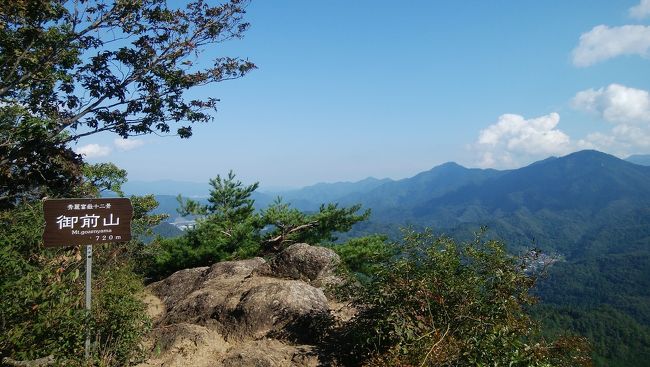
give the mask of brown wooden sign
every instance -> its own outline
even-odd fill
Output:
[[[46,247],[79,245],[90,245],[99,243],[118,242],[125,242],[131,240],[131,222],[133,214],[133,209],[130,200],[125,198],[102,198],[96,199],[73,198],[69,199],[48,199],[44,201],[45,228],[43,236],[43,240]]]

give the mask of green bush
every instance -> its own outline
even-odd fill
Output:
[[[140,346],[140,342],[145,334],[150,330],[151,324],[146,314],[144,305],[139,297],[144,291],[141,278],[134,273],[130,266],[126,265],[105,272],[102,276],[102,283],[95,281],[94,288],[99,290],[93,304],[93,334],[97,350],[95,354],[102,365],[113,366],[121,366],[128,365],[130,361],[142,359],[145,355]]]
[[[382,265],[396,255],[397,248],[387,242],[387,237],[383,235],[374,235],[350,239],[342,244],[329,245],[339,256],[342,262],[349,271],[359,280],[363,282],[368,282],[382,269]]]
[[[65,361],[68,356],[83,355],[83,348],[85,317],[83,310],[83,284],[79,277],[79,264],[74,264],[71,251],[53,250],[44,250],[40,245],[40,234],[37,229],[43,224],[41,205],[33,205],[0,212],[0,259],[3,265],[0,269],[0,314],[0,357],[8,356],[18,360],[30,360],[52,354]]]
[[[229,234],[225,235],[219,223],[207,222],[202,223],[195,229],[188,230],[183,236],[166,239],[158,238],[145,249],[148,259],[145,259],[143,272],[148,279],[156,280],[167,276],[178,270],[209,265],[220,261],[249,258],[258,254],[260,249],[260,239],[257,228],[249,221],[232,225]]]
[[[94,246],[93,287],[93,315],[89,320],[84,308],[84,264],[79,247],[50,249],[43,248],[41,240],[43,224],[42,206],[39,202],[31,205],[24,204],[14,209],[0,211],[0,296],[0,358],[10,357],[16,360],[32,360],[50,355],[54,356],[59,366],[77,366],[86,365],[84,358],[84,343],[88,324],[92,325],[91,334],[96,343],[92,358],[98,364],[108,366],[122,366],[137,357],[141,338],[147,331],[147,318],[142,301],[137,296],[142,287],[142,279],[131,270],[129,248],[138,244],[108,245]]]
[[[355,298],[355,303],[360,312],[350,325],[342,330],[336,341],[341,348],[341,359],[350,365],[451,366],[569,366],[590,365],[584,341],[578,338],[547,342],[540,337],[537,324],[528,316],[527,307],[535,301],[528,293],[535,282],[534,277],[527,275],[520,260],[507,254],[502,243],[495,241],[482,241],[479,237],[470,244],[459,244],[448,238],[434,236],[429,232],[421,233],[407,232],[400,256],[385,265]]]

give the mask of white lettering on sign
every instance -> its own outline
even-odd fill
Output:
[[[114,231],[111,229],[95,229],[91,230],[72,230],[71,233],[73,235],[85,235],[90,234],[107,233],[111,233]]]
[[[102,218],[100,215],[94,214],[87,214],[81,217],[77,216],[68,216],[62,215],[57,217],[58,230],[66,228],[74,229],[76,224],[77,224],[81,218],[81,224],[80,228],[96,228],[99,224],[99,219],[102,219],[103,226],[119,226],[120,222],[120,217],[114,217],[113,213],[111,213],[106,217]]]
[[[119,225],[119,217],[116,218],[114,222],[113,215],[111,212],[109,221],[108,223],[105,217],[103,220],[104,227],[105,226],[114,226]],[[107,206],[109,205],[111,204],[107,204]]]
[[[93,214],[91,215],[86,215],[79,218],[83,221],[82,222],[81,228],[84,228],[97,227],[99,217],[101,216]]]
[[[68,228],[74,228],[74,223],[75,225],[78,221],[78,217],[70,217],[61,215],[57,217],[57,222],[59,225],[59,229]]]
[[[67,210],[83,210],[104,209],[111,209],[111,206],[112,207],[110,203],[100,204],[91,204],[93,203],[86,204],[82,204],[76,203],[74,204],[68,204],[66,207]]]

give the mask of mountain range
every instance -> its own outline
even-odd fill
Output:
[[[626,161],[637,164],[641,165],[650,166],[650,154],[646,154],[644,155],[633,155],[627,158],[626,157]]]
[[[598,151],[586,150],[560,157],[552,157],[518,169],[506,170],[465,168],[451,161],[409,178],[398,180],[368,178],[358,182],[322,183],[292,191],[254,193],[256,208],[262,209],[279,196],[296,208],[306,211],[317,210],[322,203],[337,202],[342,205],[360,204],[373,210],[370,220],[357,225],[348,237],[374,233],[383,233],[398,239],[401,226],[429,227],[461,240],[470,240],[483,225],[489,228],[486,236],[504,241],[512,253],[523,253],[534,247],[560,258],[550,269],[546,278],[539,280],[537,292],[543,301],[539,311],[544,323],[559,333],[569,331],[589,336],[594,346],[597,365],[618,366],[650,366],[650,156],[631,156],[626,161]],[[155,193],[161,205],[158,211],[175,215],[176,194],[207,198],[208,184],[159,182],[146,184],[134,183],[124,186],[128,194]]]
[[[642,161],[643,156],[633,156],[626,161],[604,153],[586,150],[558,158],[552,157],[518,169],[504,170],[465,168],[451,161],[409,178],[398,180],[369,178],[356,182],[322,183],[296,190],[277,192],[254,192],[253,198],[258,209],[265,208],[277,197],[304,211],[315,211],[322,203],[337,202],[342,205],[360,204],[372,210],[370,222],[359,225],[356,229],[363,232],[376,230],[394,232],[396,227],[407,224],[430,227],[459,236],[467,237],[483,225],[487,225],[502,238],[515,242],[512,246],[529,246],[534,240],[539,246],[564,252],[577,252],[576,243],[585,241],[592,234],[615,223],[627,223],[629,218],[648,218],[647,211],[650,206],[650,167],[632,163]],[[124,190],[129,194],[154,193],[161,205],[158,210],[176,216],[176,195],[204,198],[208,195],[209,185],[189,182],[159,181],[150,183],[136,182],[126,184]],[[584,250],[585,244],[577,246]]]
[[[366,191],[352,190],[335,201],[344,204],[361,203],[373,211],[370,221],[357,226],[355,235],[377,232],[397,235],[397,228],[407,224],[419,227],[429,227],[461,240],[471,240],[482,225],[489,228],[488,237],[503,240],[513,253],[523,253],[534,247],[560,260],[551,265],[546,276],[538,280],[537,295],[543,300],[537,312],[547,329],[559,334],[568,332],[588,336],[593,346],[596,366],[650,366],[650,166],[650,156],[632,156],[627,161],[596,151],[581,151],[562,157],[552,157],[515,170],[469,169],[453,163],[444,164],[410,178],[388,182]],[[320,202],[306,190],[292,196],[302,200],[301,205],[311,202],[314,209]]]
[[[431,227],[456,236],[467,238],[485,224],[501,238],[510,241],[513,248],[535,245],[547,250],[560,252],[567,255],[578,255],[586,251],[616,251],[621,245],[611,243],[594,249],[592,237],[615,226],[624,232],[628,225],[634,228],[633,232],[641,237],[631,237],[625,246],[631,246],[647,237],[639,226],[650,224],[650,167],[632,163],[601,152],[586,150],[558,158],[552,157],[515,170],[474,169],[466,168],[454,163],[447,163],[403,180],[365,180],[358,183],[338,184],[321,184],[286,193],[277,193],[295,206],[305,210],[316,210],[320,204],[331,201],[346,205],[359,203],[373,211],[369,223],[359,225],[367,231],[384,229],[406,224]],[[337,187],[327,196],[322,195],[329,187]]]

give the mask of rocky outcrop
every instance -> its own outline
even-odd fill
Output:
[[[312,347],[304,345],[300,346],[289,345],[273,339],[265,339],[247,342],[229,350],[222,362],[223,367],[239,367],[243,366],[276,367],[285,366],[308,367],[314,367],[319,366],[318,357],[314,352]]]
[[[139,365],[139,367],[170,366],[177,366],[210,367],[215,366],[215,363],[233,347],[219,333],[203,326],[186,323],[160,325],[155,328],[151,335],[148,347],[150,351],[150,357],[146,362]]]
[[[217,263],[211,266],[178,271],[167,278],[148,286],[148,303],[157,310],[150,310],[150,314],[155,315],[155,325],[150,342],[151,358],[142,366],[317,366],[319,362],[313,346],[308,344],[320,336],[314,326],[329,322],[334,316],[323,290],[317,286],[334,277],[334,270],[340,261],[337,255],[329,249],[303,244],[294,244],[268,262],[261,258]]]
[[[338,255],[331,250],[323,247],[311,246],[304,243],[298,243],[288,247],[270,262],[271,273],[279,276],[312,282],[325,279],[331,277],[338,266],[340,262]]]
[[[242,295],[238,305],[231,314],[232,318],[228,335],[262,337],[272,332],[278,332],[288,330],[290,326],[293,331],[293,337],[297,339],[308,339],[308,330],[295,329],[299,324],[307,322],[311,319],[318,319],[328,314],[329,309],[327,299],[324,295],[322,290],[300,281],[290,280],[280,280],[272,282],[262,282],[252,287]]]

